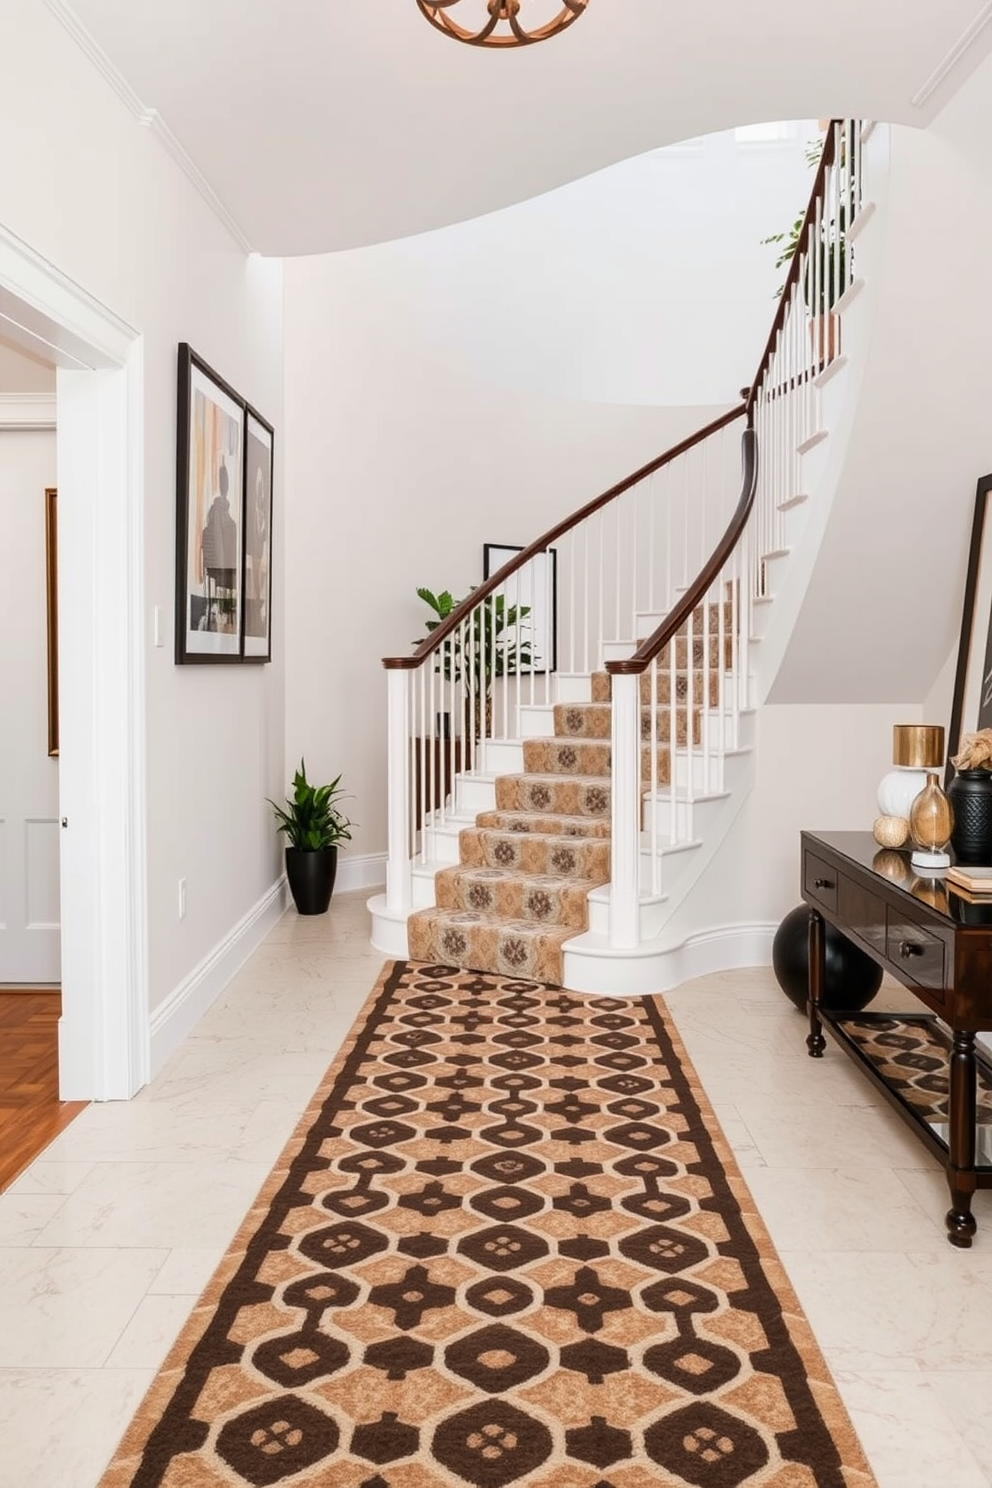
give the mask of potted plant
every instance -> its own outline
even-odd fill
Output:
[[[336,874],[338,844],[351,839],[351,823],[333,803],[344,794],[340,775],[328,785],[314,786],[306,779],[305,762],[303,758],[293,778],[293,795],[286,799],[285,808],[268,798],[278,824],[277,830],[286,833],[288,840],[285,851],[286,871],[294,901],[300,914],[322,914],[328,909]]]
[[[840,351],[840,321],[833,309],[834,303],[846,290],[847,247],[846,236],[846,204],[842,199],[831,216],[824,215],[806,241],[807,260],[801,294],[808,313],[815,361],[830,362]],[[806,213],[802,212],[786,231],[773,234],[761,240],[762,245],[772,245],[779,249],[775,268],[788,266],[798,249]],[[821,154],[821,141],[814,141],[806,146],[805,156],[808,166],[816,166]],[[776,298],[780,297],[784,289],[784,283],[776,292]]]
[[[507,605],[504,595],[495,594],[483,601],[456,632],[441,646],[437,666],[447,681],[462,682],[465,690],[466,722],[475,740],[482,736],[484,715],[486,735],[492,732],[492,705],[491,690],[493,680],[518,674],[532,666],[533,656],[528,624],[524,624],[532,609],[526,605]],[[419,587],[416,592],[432,611],[435,617],[425,622],[428,635],[444,621],[461,602],[446,590],[436,595],[427,587]]]

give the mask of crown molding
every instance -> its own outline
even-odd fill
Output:
[[[158,110],[146,106],[102,48],[64,0],[45,0],[48,9],[141,126],[150,129],[214,214],[246,255],[253,251],[253,246],[241,227],[176,137],[163,120]]]
[[[56,430],[56,394],[10,394],[0,393],[0,432]]]
[[[986,0],[978,12],[910,100],[913,107],[922,108],[971,47],[975,44],[992,19],[992,0]]]

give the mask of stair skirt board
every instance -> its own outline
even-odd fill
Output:
[[[758,921],[710,928],[687,936],[682,940],[663,944],[657,942],[627,951],[617,951],[604,945],[586,944],[575,968],[570,950],[565,951],[563,985],[571,992],[590,995],[649,995],[667,991],[697,977],[754,966],[770,966],[772,943],[778,924]],[[388,914],[384,894],[367,902],[372,916],[372,944],[380,953],[395,958],[406,958],[409,953],[406,915],[395,919]]]

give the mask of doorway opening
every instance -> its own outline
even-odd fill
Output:
[[[62,996],[58,1030],[58,1090],[62,1101],[128,1098],[147,1080],[149,1059],[145,839],[142,463],[142,345],[140,335],[17,238],[0,227],[0,336],[19,350],[56,367],[56,454],[59,522],[58,631],[60,669],[58,818]]]

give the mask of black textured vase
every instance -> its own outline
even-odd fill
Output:
[[[963,865],[992,865],[992,772],[984,769],[965,769],[957,772],[950,782],[947,792],[954,811],[954,823],[951,840],[957,862]]]
[[[320,850],[306,850],[286,846],[285,852],[287,875],[296,908],[301,915],[321,914],[327,911],[335,881],[338,850],[336,846]]]

